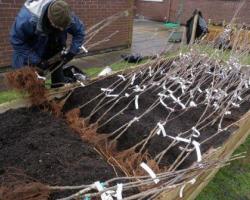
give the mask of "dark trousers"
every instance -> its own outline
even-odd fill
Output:
[[[49,35],[48,42],[45,50],[45,54],[43,58],[43,59],[47,60],[51,58],[61,52],[66,45],[65,44],[65,43],[60,40],[60,35]],[[61,66],[52,73],[51,76],[52,86],[50,87],[54,88],[62,86],[65,81],[65,78],[63,72],[62,66]],[[61,63],[61,61],[54,63],[52,67],[51,65],[50,67],[52,70],[58,67]]]

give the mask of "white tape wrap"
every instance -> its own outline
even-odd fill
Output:
[[[136,77],[136,74],[134,74],[131,81],[131,85],[133,85],[135,81]]]
[[[112,92],[113,90],[114,89],[105,88],[101,88],[101,91],[106,92]]]
[[[122,200],[123,199],[122,194],[123,188],[123,184],[117,184],[116,196],[117,200]]]
[[[196,179],[194,178],[192,179],[181,187],[179,195],[181,199],[182,197],[183,199],[183,192],[185,188],[188,183],[192,184],[193,185],[196,181]]]
[[[181,109],[185,109],[187,107],[179,100],[181,99],[177,98],[173,95],[173,91],[171,94],[170,92],[170,97],[177,103],[183,108]]]
[[[197,156],[197,162],[201,162],[202,160],[202,156],[200,148],[200,143],[198,143],[198,142],[194,140],[193,142],[192,140],[192,143],[195,148]],[[167,136],[178,141],[184,142],[187,143],[191,143],[191,140],[189,139],[178,137]]]
[[[149,70],[149,75],[151,78],[152,74],[152,67],[150,65]]]
[[[85,87],[84,83],[78,80],[76,81],[83,87]]]
[[[98,181],[94,183],[94,184],[98,191],[103,191],[104,189],[103,185]]]
[[[113,191],[107,191],[101,194],[101,199],[104,200],[113,200],[112,194],[116,193]],[[99,182],[95,182],[94,184],[99,192],[103,191],[104,189],[103,185],[98,181]]]
[[[168,136],[167,135],[164,127],[162,123],[161,125],[160,121],[157,125],[159,127],[159,131],[158,129],[157,133],[159,136],[161,132],[163,136],[164,137]]]
[[[86,53],[88,53],[88,51],[84,46],[83,44],[80,48],[80,50],[82,50]]]
[[[191,107],[197,107],[197,104],[193,101],[191,101],[189,105]]]
[[[165,80],[162,85],[162,88],[165,90],[167,90],[166,85],[166,80]]]
[[[179,197],[182,198],[183,198],[183,193],[184,189],[186,186],[186,184],[185,184],[180,188]]]
[[[136,85],[134,91],[137,92],[143,92],[146,88],[146,86],[144,84],[142,88],[140,86]]]
[[[158,184],[160,180],[156,177],[156,175],[153,171],[147,164],[143,162],[143,163],[140,164],[141,167],[149,174],[152,179],[154,179],[155,184]]]
[[[46,77],[40,76],[36,71],[35,74],[36,74],[38,79],[43,80],[45,81],[46,79]]]
[[[166,105],[162,98],[160,98],[160,102],[164,107],[172,112],[174,112],[174,109],[167,106],[167,103]]]
[[[197,162],[201,162],[202,161],[202,157],[200,147],[200,143],[196,142],[198,141],[193,141],[192,143],[194,146],[196,150],[197,158]]]
[[[116,75],[124,81],[126,81],[126,80],[125,76],[121,75]]]
[[[106,97],[118,97],[120,95],[116,94],[106,94]]]
[[[197,127],[192,127],[193,135],[193,137],[197,137],[196,138],[200,137],[201,134],[200,133],[196,128]]]
[[[135,107],[137,111],[139,108],[139,102],[138,104],[139,99],[139,95],[136,95],[135,98]]]

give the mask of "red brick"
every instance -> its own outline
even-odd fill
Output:
[[[131,9],[133,5],[132,0],[93,0],[67,0],[71,7],[74,12],[81,18],[85,25],[87,29],[95,24],[112,15],[125,10]],[[0,3],[0,30],[1,28],[0,37],[0,67],[3,66],[10,65],[12,51],[9,42],[9,33],[10,29],[15,17],[19,10],[22,6],[25,0],[2,0]],[[132,30],[132,24],[133,16],[131,16],[123,19],[119,19],[119,22],[113,23],[98,34],[94,40],[90,43],[94,43],[103,39],[111,34],[117,30],[119,30],[119,34],[116,35],[108,42],[95,47],[93,50],[101,50],[107,48],[111,48],[121,46],[129,46],[131,41],[130,34]]]
[[[240,0],[184,0],[183,11],[181,12],[180,19],[177,19],[177,14],[179,11],[181,1],[177,0],[163,0],[163,2],[153,2],[141,0],[136,0],[135,3],[136,9],[136,13],[150,19],[161,21],[179,21],[183,24],[185,24],[187,20],[191,17],[193,12],[196,8],[201,10],[206,20],[210,19],[216,23],[222,23],[225,19],[226,23],[231,21],[238,7],[241,5],[242,1]],[[250,1],[246,1],[244,6],[241,9],[239,13],[236,18],[236,23],[244,23],[250,26],[250,19],[249,15],[250,5]]]

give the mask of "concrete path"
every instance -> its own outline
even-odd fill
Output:
[[[161,54],[162,52],[175,51],[180,45],[181,44],[175,43],[169,43],[168,41],[173,30],[171,29],[167,29],[162,22],[158,22],[146,20],[142,20],[138,19],[134,21],[133,41],[132,44],[132,53],[138,53],[142,55],[143,56],[150,56],[158,54]]]
[[[90,56],[74,59],[71,63],[81,68],[98,67],[104,67],[116,62],[122,61],[121,56],[123,54],[140,54],[143,56],[150,56],[162,53],[168,51],[174,51],[181,45],[179,44],[169,43],[168,40],[172,30],[168,29],[162,24],[164,23],[145,20],[135,20],[134,23],[133,35],[133,39],[131,49],[122,50],[118,51],[114,51],[107,53]]]

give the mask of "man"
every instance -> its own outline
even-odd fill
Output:
[[[62,59],[66,62],[72,59],[79,51],[84,39],[84,27],[80,19],[71,12],[68,4],[63,0],[28,0],[21,9],[12,27],[10,35],[12,45],[14,50],[12,67],[16,69],[26,66],[36,66],[43,70],[49,69],[47,60],[62,51],[66,46],[67,34],[72,34],[72,42],[68,53],[62,55]],[[64,83],[66,81],[61,67],[52,73],[52,84]]]

